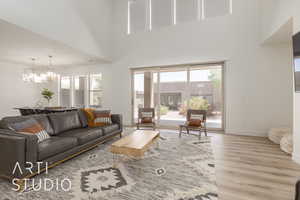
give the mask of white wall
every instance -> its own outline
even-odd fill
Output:
[[[0,18],[9,22],[15,24],[31,31],[42,35],[46,37],[63,43],[90,55],[105,59],[110,59],[110,51],[109,47],[110,39],[110,33],[106,30],[110,30],[111,10],[111,0],[91,0],[87,1],[75,0],[53,0],[49,1],[31,0],[22,1],[14,0],[2,0],[0,3]]]
[[[294,33],[296,33],[300,31],[300,13],[299,11],[300,1],[296,1],[293,5],[294,5],[293,15],[294,19]]]
[[[34,106],[41,97],[39,93],[40,93],[40,89],[38,85],[30,83],[24,83],[22,80],[22,75],[24,66],[16,65],[9,63],[5,63],[1,62],[0,65],[1,70],[0,75],[0,118],[7,116],[19,115],[19,111],[12,109],[16,107],[30,106]]]
[[[292,84],[292,71],[284,66],[291,60],[287,57],[291,49],[286,46],[277,47],[267,46],[261,46],[260,8],[259,0],[233,0],[234,11],[232,16],[214,18],[199,22],[191,22],[175,26],[171,26],[150,32],[143,32],[130,35],[126,35],[127,16],[126,1],[115,0],[113,8],[114,18],[114,47],[114,61],[112,65],[112,79],[118,81],[113,86],[113,95],[111,101],[112,106],[115,112],[122,113],[126,124],[130,124],[131,114],[131,93],[129,68],[133,67],[188,63],[226,60],[226,133],[265,136],[267,131],[271,127],[292,125],[292,94],[291,90]]]
[[[267,39],[273,35],[283,24],[285,24],[288,19],[292,18],[293,22],[293,33],[295,34],[300,31],[300,12],[299,14],[300,1],[296,0],[292,0],[288,1],[284,0],[263,0],[264,5],[262,15],[263,19],[262,28],[262,33],[263,39]],[[299,124],[300,118],[300,93],[293,93],[293,131],[294,147],[293,158],[296,162],[300,163],[300,122]],[[288,68],[293,68],[293,64],[292,61],[289,63],[285,63]],[[290,58],[292,60],[292,55],[291,53]],[[290,49],[292,49],[292,45],[290,45]]]

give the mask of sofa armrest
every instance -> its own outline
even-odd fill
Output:
[[[300,200],[300,180],[298,180],[296,184],[295,191],[295,200]]]
[[[112,123],[120,124],[119,125],[120,129],[123,130],[123,122],[122,115],[118,114],[112,114],[111,117]]]
[[[23,150],[25,153],[25,162],[29,162],[34,163],[38,161],[37,159],[38,155],[38,139],[35,135],[31,134],[22,133],[22,134],[11,130],[1,129],[0,130],[0,135],[14,136],[24,138],[25,142],[25,149]]]
[[[25,137],[21,137],[14,135],[9,135],[0,133],[0,175],[6,177],[10,178],[15,177],[21,177],[22,175],[20,171],[21,170],[16,170],[16,171],[13,175],[13,171],[16,164],[18,162],[22,170],[24,169],[25,159],[25,153],[26,139]],[[1,130],[0,130],[1,133],[3,131]]]

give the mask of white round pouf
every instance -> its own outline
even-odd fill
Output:
[[[269,130],[268,137],[270,140],[276,144],[280,144],[280,142],[282,138],[285,134],[291,133],[291,129],[289,128],[273,128]]]
[[[280,146],[281,150],[287,153],[288,154],[292,154],[293,150],[293,135],[291,134],[285,134],[281,140],[280,142]]]

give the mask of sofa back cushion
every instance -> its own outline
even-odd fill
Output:
[[[54,131],[47,116],[48,115],[43,114],[39,114],[37,115],[23,116],[5,117],[1,120],[0,127],[0,128],[5,129],[10,129],[8,128],[13,124],[17,122],[21,122],[26,120],[32,118],[39,122],[40,124],[49,135],[53,135],[54,133]]]
[[[62,132],[82,127],[80,119],[77,111],[74,111],[70,112],[58,113],[50,114],[48,115],[49,119],[54,131],[54,135],[57,135]]]
[[[88,127],[88,120],[86,115],[84,109],[79,109],[78,112],[79,118],[81,122],[82,128],[84,128]]]

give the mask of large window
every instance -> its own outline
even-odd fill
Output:
[[[165,70],[161,70],[160,75],[159,90],[160,96],[159,94],[160,100],[160,123],[166,125],[176,125],[177,121],[183,121],[184,117],[182,114],[182,109],[188,98],[187,86],[188,82],[187,71],[186,69],[169,69]]]
[[[207,110],[208,117],[207,122],[207,126],[213,128],[222,128],[223,99],[222,94],[223,90],[222,81],[222,65],[217,65],[215,66],[201,67],[196,67],[191,69],[189,73],[190,73],[190,85],[189,90],[190,94],[189,105],[190,108],[203,109]]]
[[[134,105],[134,118],[137,119],[138,115],[138,109],[144,107],[144,73],[136,72],[138,73],[134,73],[133,77],[134,81],[134,89],[133,87],[134,92],[133,96],[135,104]]]
[[[174,6],[173,4],[174,0],[151,0],[151,21],[152,29],[154,29],[171,25],[173,24],[173,20]]]
[[[75,76],[74,79],[74,106],[77,107],[83,107],[85,106],[85,102],[86,84],[86,76]]]
[[[60,86],[61,84],[60,97],[60,102],[61,106],[66,107],[70,107],[71,105],[71,77],[67,76],[63,76],[65,77],[61,77],[61,82]]]
[[[203,0],[204,2],[204,12],[205,18],[217,17],[218,16],[223,16],[232,12],[232,0]]]
[[[103,93],[102,84],[102,78],[101,74],[91,74],[93,75],[70,76],[62,76],[60,83],[60,106],[67,107],[72,107],[72,106],[81,108],[86,107],[102,107],[102,91]]]
[[[183,22],[196,20],[200,18],[201,6],[201,0],[176,0],[176,23],[180,23]]]
[[[147,16],[148,0],[136,0],[138,1],[129,0],[128,3],[128,34],[134,33],[138,31],[145,31],[147,26]]]
[[[223,129],[223,118],[224,114],[223,109],[223,63],[218,64],[208,65],[179,66],[156,68],[138,70],[134,70],[133,77],[133,109],[134,113],[133,118],[136,122],[137,118],[137,109],[140,107],[154,107],[156,110],[156,116],[157,124],[163,126],[174,127],[185,122],[186,120],[186,114],[188,109],[198,109],[207,111],[207,127],[213,129]]]
[[[202,20],[206,18],[221,16],[232,14],[232,0],[128,0],[127,9],[128,14],[127,19],[127,34],[135,33],[139,31],[153,30],[154,29],[184,22],[196,20]]]
[[[89,105],[93,107],[101,107],[102,103],[102,76],[101,74],[97,74],[95,75],[90,75],[89,80],[90,80],[89,89]]]

